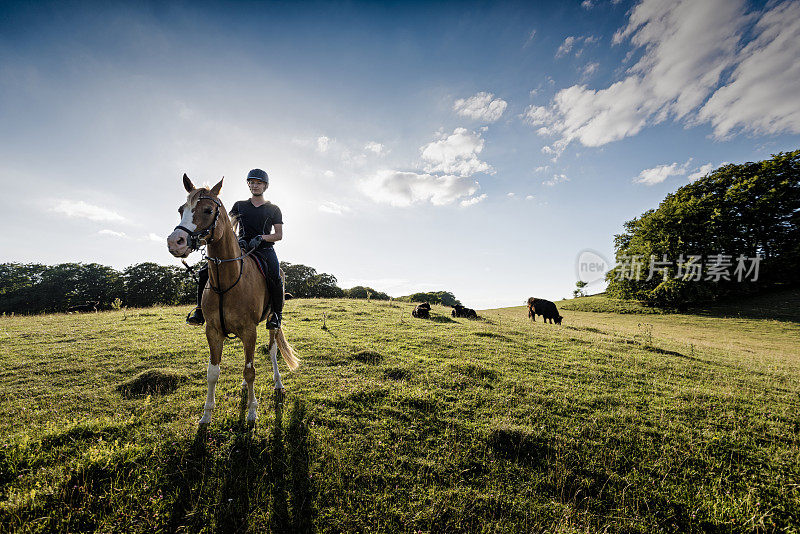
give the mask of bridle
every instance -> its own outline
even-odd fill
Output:
[[[200,195],[197,201],[204,199],[210,200],[215,203],[216,209],[213,222],[203,230],[191,231],[185,227],[180,225],[176,226],[174,230],[180,229],[188,234],[187,243],[191,251],[196,251],[203,245],[209,245],[212,241],[208,238],[209,234],[213,239],[213,234],[215,230],[219,215],[222,205],[220,201],[216,198],[204,195]],[[203,243],[199,242],[203,239]]]

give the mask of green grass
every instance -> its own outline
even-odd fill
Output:
[[[563,326],[529,322],[525,306],[480,312],[482,320],[450,319],[449,308],[433,307],[431,320],[411,319],[412,303],[296,299],[287,302],[285,333],[303,361],[296,374],[280,364],[287,393],[285,407],[274,398],[270,362],[261,351],[256,359],[259,420],[251,430],[243,423],[240,397],[243,357],[239,341],[226,342],[214,420],[206,432],[197,428],[205,396],[206,342],[202,331],[182,324],[188,308],[160,308],[88,314],[0,317],[0,531],[150,531],[499,532],[791,532],[800,529],[800,326],[796,322],[689,314],[639,315],[566,310]]]
[[[665,312],[659,308],[651,307],[646,306],[637,301],[618,299],[609,297],[604,293],[588,296],[556,302],[558,309],[577,311],[594,312],[604,312],[622,314],[661,314]]]

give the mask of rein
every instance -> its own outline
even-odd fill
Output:
[[[234,261],[240,261],[240,267],[239,274],[236,280],[231,286],[224,290],[214,286],[211,268],[209,270],[209,286],[219,297],[219,311],[221,327],[223,335],[229,339],[236,339],[235,335],[231,336],[226,330],[223,309],[223,295],[235,287],[242,278],[243,272],[244,259],[252,254],[256,250],[255,248],[234,258],[223,259],[207,256],[204,249],[200,251],[203,258],[216,265],[218,269],[221,264]],[[180,225],[174,228],[182,230],[188,234],[188,245],[192,251],[198,250],[202,246],[208,246],[212,241],[222,204],[218,199],[204,195],[200,195],[197,200],[208,199],[215,203],[217,207],[213,223],[204,229],[192,232]],[[192,276],[197,280],[193,271],[183,259],[183,263]]]

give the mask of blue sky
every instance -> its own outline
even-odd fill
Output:
[[[479,308],[519,305],[530,296],[558,299],[572,294],[577,254],[587,248],[612,258],[614,237],[625,221],[656,205],[668,193],[722,164],[759,160],[800,146],[800,2],[756,3],[736,0],[620,2],[589,0],[583,2],[523,3],[198,3],[0,3],[0,180],[4,193],[0,261],[55,263],[77,261],[102,263],[119,269],[143,261],[178,264],[166,250],[166,237],[178,222],[177,207],[184,199],[181,174],[212,185],[225,175],[221,198],[227,206],[248,196],[244,175],[254,166],[266,169],[272,180],[267,196],[284,210],[284,237],[276,249],[281,260],[308,265],[337,277],[342,287],[365,284],[395,296],[426,290],[450,290],[468,306]]]

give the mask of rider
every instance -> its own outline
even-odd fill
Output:
[[[247,183],[251,193],[251,199],[236,202],[228,214],[239,218],[239,242],[242,252],[255,248],[254,255],[258,255],[267,265],[267,283],[271,301],[272,314],[265,326],[269,329],[279,328],[281,324],[283,303],[283,287],[279,273],[279,262],[273,247],[274,243],[282,239],[282,229],[283,223],[281,209],[263,198],[264,193],[269,185],[269,178],[266,172],[260,169],[253,169],[248,173]],[[197,306],[188,316],[186,322],[191,325],[202,325],[204,321],[201,305],[203,292],[208,280],[208,266],[206,265],[198,272],[199,278],[197,297]]]

